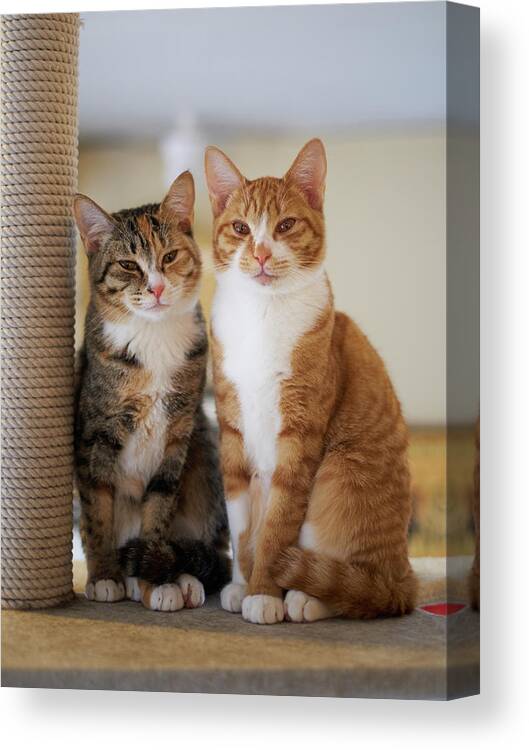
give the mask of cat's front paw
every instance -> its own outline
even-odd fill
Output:
[[[242,604],[242,615],[245,620],[257,624],[273,624],[283,621],[284,617],[284,608],[282,598],[269,595],[263,595],[259,594],[245,597]]]
[[[284,607],[285,619],[294,622],[311,622],[332,617],[333,613],[322,601],[314,597],[308,595],[301,591],[289,590],[285,596]]]
[[[228,584],[222,589],[220,598],[221,600],[221,605],[224,610],[235,613],[240,613],[242,609],[242,603],[246,593],[246,586],[243,584],[233,582]]]
[[[169,583],[151,587],[147,584],[142,593],[142,603],[149,609],[157,611],[170,612],[181,610],[184,606],[184,598],[181,590],[178,584],[174,583]]]
[[[125,596],[125,588],[122,582],[111,579],[99,579],[99,580],[87,582],[85,589],[85,595],[87,599],[100,602],[114,602],[122,600]]]
[[[186,608],[194,608],[201,607],[205,601],[205,592],[202,583],[194,576],[187,574],[181,574],[177,580],[177,582],[181,590]]]

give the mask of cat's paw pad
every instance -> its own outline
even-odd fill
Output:
[[[187,574],[181,574],[177,580],[177,582],[181,590],[186,608],[194,608],[201,607],[205,601],[205,592],[202,583],[194,576]]]
[[[244,598],[242,605],[242,615],[245,620],[257,624],[272,624],[280,622],[284,619],[284,610],[282,598],[268,595],[251,595]]]
[[[284,605],[284,609],[285,619],[294,622],[312,622],[332,616],[332,612],[322,601],[303,592],[294,590],[289,590],[285,596]]]
[[[125,581],[126,587],[126,597],[130,600],[137,602],[141,601],[141,592],[139,586],[138,577],[127,577]]]
[[[93,601],[104,602],[114,602],[122,600],[125,595],[125,589],[123,583],[110,579],[100,579],[95,581],[90,581],[86,584],[85,591],[86,598]]]
[[[184,607],[184,598],[180,588],[177,584],[167,583],[153,588],[142,600],[145,605],[151,610],[167,612],[171,612],[179,610]]]
[[[242,609],[242,603],[246,593],[246,587],[244,584],[234,583],[229,583],[222,589],[220,598],[221,600],[221,605],[224,610],[235,613],[240,613]]]

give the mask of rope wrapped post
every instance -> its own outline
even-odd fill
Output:
[[[2,327],[1,353],[2,459],[2,606],[10,608],[37,608],[57,605],[72,598],[73,365],[74,345],[74,279],[75,235],[71,212],[72,198],[77,186],[78,142],[77,110],[79,14],[2,16],[0,23],[1,57],[1,217],[0,224],[2,251],[1,282]]]

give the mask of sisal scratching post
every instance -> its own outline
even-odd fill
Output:
[[[77,187],[77,93],[79,14],[2,16],[1,22],[1,235],[2,255],[1,278],[2,327],[1,351],[2,461],[2,607],[35,608],[61,604],[72,597],[73,342],[74,330],[74,229],[71,214],[72,197]]]

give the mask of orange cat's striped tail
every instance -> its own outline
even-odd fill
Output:
[[[400,615],[410,613],[415,606],[417,591],[417,581],[412,570],[400,581],[389,581],[370,569],[367,564],[339,561],[315,552],[295,547],[291,547],[280,554],[273,568],[273,576],[276,583],[284,589],[302,591],[321,600],[334,610],[336,614],[351,618],[372,618],[378,615]]]

